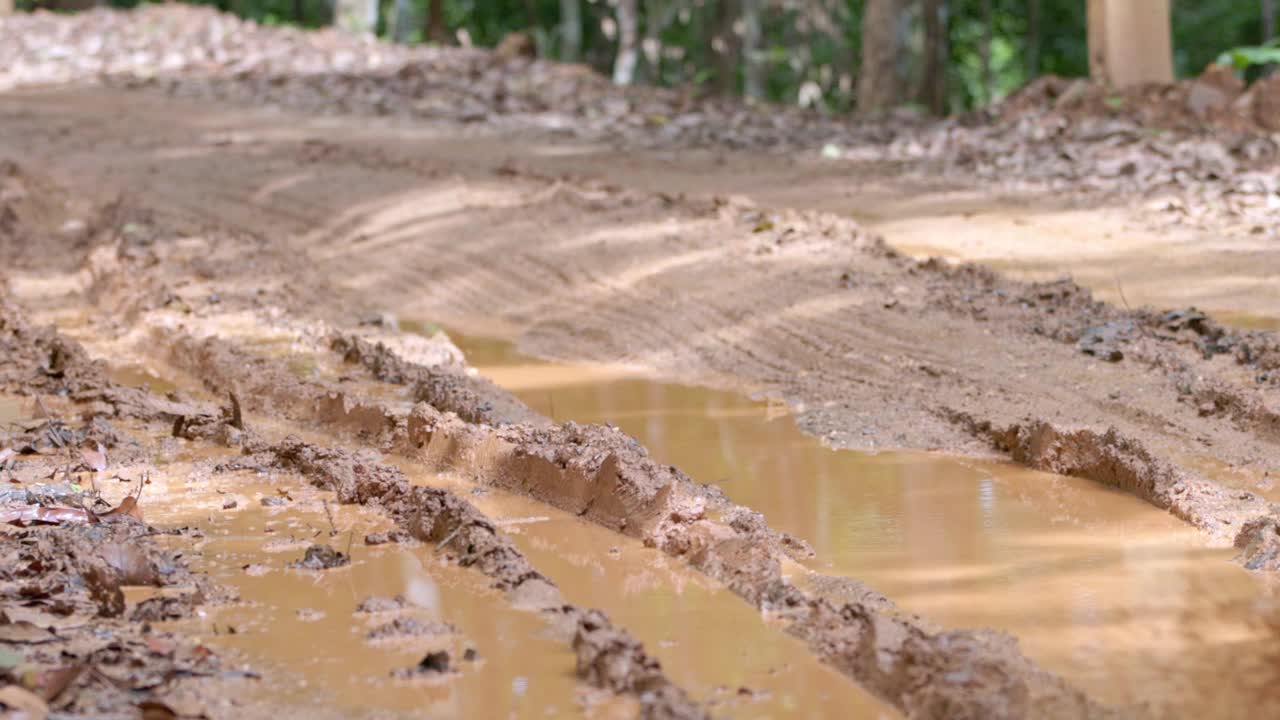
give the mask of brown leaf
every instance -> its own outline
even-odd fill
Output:
[[[142,716],[143,720],[175,720],[179,716],[174,710],[164,703],[156,700],[148,700],[140,703],[136,706],[142,711]]]
[[[50,507],[33,505],[14,509],[0,510],[0,523],[12,524],[22,526],[33,524],[89,524],[97,522],[97,516],[81,508],[59,507]]]
[[[70,666],[52,669],[42,674],[39,683],[40,693],[44,700],[52,703],[78,678],[85,668],[84,664],[79,664]]]
[[[102,558],[117,574],[120,585],[150,585],[157,586],[161,584],[159,574],[147,554],[136,545],[124,543],[108,543],[100,546],[99,553]]]
[[[9,685],[0,690],[0,704],[25,716],[29,720],[44,720],[49,714],[48,704],[40,697],[17,685]]]
[[[19,644],[37,644],[55,640],[58,636],[50,630],[36,625],[27,621],[20,621],[11,623],[0,625],[0,642]]]
[[[89,590],[91,598],[98,606],[98,616],[103,617],[119,617],[125,610],[125,599],[116,574],[97,565],[92,565],[82,574],[82,578]]]
[[[108,461],[105,449],[100,442],[95,449],[81,448],[79,452],[83,462],[90,469],[96,472],[102,472],[106,470],[108,466]]]
[[[137,500],[135,496],[130,495],[123,499],[117,507],[98,515],[98,517],[104,517],[120,515],[130,515],[137,516],[134,511],[137,509]]]

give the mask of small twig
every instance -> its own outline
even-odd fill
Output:
[[[327,499],[322,499],[323,507],[329,524],[331,529],[330,534],[331,537],[335,536],[339,533],[336,528],[330,507],[328,504]]]
[[[494,521],[494,524],[500,527],[504,526],[530,524],[545,522],[552,520],[549,516],[529,516],[531,517],[503,519]]]
[[[1123,289],[1117,277],[1113,275],[1113,280],[1117,288],[1120,297],[1126,309],[1130,312],[1132,312],[1132,309],[1129,304],[1124,294]]]
[[[435,550],[438,551],[450,543],[467,525],[466,523],[461,524],[448,534],[441,542],[436,545]]]

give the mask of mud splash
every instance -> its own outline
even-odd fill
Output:
[[[1017,635],[1028,655],[1105,701],[1119,705],[1145,705],[1157,716],[1209,713],[1222,717],[1245,717],[1264,707],[1280,710],[1280,702],[1269,689],[1280,676],[1275,660],[1274,599],[1262,580],[1229,561],[1235,551],[1209,547],[1199,532],[1139,499],[1089,481],[1035,472],[1002,462],[960,460],[920,453],[863,454],[831,451],[798,432],[782,408],[730,394],[639,379],[594,381],[607,373],[523,359],[505,343],[451,335],[483,375],[497,379],[533,407],[560,420],[613,423],[645,444],[655,457],[723,490],[734,501],[763,511],[772,527],[810,541],[817,552],[810,587],[836,597],[850,590],[841,577],[856,578],[895,599],[899,606],[951,627],[993,627]]]

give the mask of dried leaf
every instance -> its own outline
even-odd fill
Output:
[[[81,448],[79,452],[83,462],[90,469],[96,472],[102,472],[106,470],[108,466],[108,461],[105,449],[101,443],[97,443],[96,449]]]
[[[0,523],[12,524],[22,526],[33,524],[90,524],[99,521],[96,515],[82,508],[54,507],[32,505],[15,509],[0,510]]]
[[[102,558],[118,575],[120,585],[144,585],[157,586],[161,584],[160,576],[147,554],[136,545],[123,543],[110,543],[100,546],[99,553]]]
[[[33,693],[17,685],[9,685],[0,690],[0,705],[17,712],[28,720],[43,720],[48,717],[49,707],[45,701]]]
[[[164,703],[156,700],[148,700],[140,703],[137,706],[142,713],[143,720],[175,720],[179,716],[174,710]]]
[[[59,637],[50,629],[41,627],[27,621],[16,622],[0,625],[0,642],[19,644],[38,644],[55,640]]]
[[[41,697],[46,701],[52,703],[81,675],[85,668],[83,664],[69,666],[50,670],[42,674],[39,684]]]

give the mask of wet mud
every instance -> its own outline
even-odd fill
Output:
[[[1277,608],[1270,584],[1233,564],[1238,550],[1211,546],[1194,530],[1132,496],[1083,480],[1024,470],[1011,464],[916,453],[861,454],[831,451],[797,431],[786,406],[752,401],[732,394],[638,378],[597,382],[598,371],[523,358],[506,343],[453,335],[485,376],[505,377],[532,406],[584,421],[614,423],[643,441],[655,457],[687,469],[693,478],[712,484],[735,502],[762,509],[771,526],[795,534],[816,551],[795,582],[828,597],[888,603],[880,592],[929,622],[951,627],[990,627],[1014,634],[1027,655],[1115,705],[1143,707],[1158,717],[1193,709],[1239,718],[1268,703]],[[566,380],[555,392],[522,383],[514,368],[535,366],[538,379],[558,374]],[[1249,529],[1256,545],[1247,554],[1273,558],[1270,526]],[[1221,703],[1213,689],[1227,684],[1240,702]],[[1233,638],[1228,646],[1206,640],[1211,637]]]
[[[388,712],[424,703],[445,716],[478,712],[690,717],[791,711],[820,717],[854,705],[870,714],[918,717],[1082,717],[1198,715],[1227,686],[1239,702],[1213,708],[1228,717],[1269,708],[1274,630],[1266,586],[1280,554],[1271,489],[1280,347],[1273,335],[1189,310],[1120,309],[1070,281],[1017,282],[977,266],[908,258],[846,218],[809,210],[774,210],[705,186],[670,193],[660,175],[621,184],[631,167],[563,176],[544,145],[471,138],[466,152],[400,126],[241,113],[149,94],[55,91],[29,94],[21,111],[0,113],[0,151],[23,160],[4,167],[8,295],[0,301],[0,386],[34,399],[8,409],[24,449],[78,452],[90,472],[101,444],[111,467],[148,465],[224,484],[225,495],[171,521],[205,534],[190,566],[249,598],[207,622],[170,597],[138,594],[147,622],[170,623],[183,643],[204,642],[286,689],[247,704],[264,716],[347,714],[368,687],[385,689]],[[408,333],[389,311],[511,337],[539,356],[603,361],[567,374],[500,349],[502,367],[476,375],[445,335]],[[770,397],[763,408],[718,395],[667,408],[659,384],[626,386],[641,371]],[[909,453],[839,460],[791,427],[838,447],[930,449],[1008,458],[1037,471]],[[735,626],[706,631],[720,653],[757,651],[755,659],[695,656],[699,625],[732,618]],[[281,630],[342,638],[336,645],[277,642]],[[196,448],[221,454],[202,471],[175,468]],[[686,638],[661,631],[662,602],[690,629]],[[193,676],[216,699],[234,677]],[[63,124],[83,124],[84,147],[65,148]],[[583,412],[573,392],[613,393]],[[635,557],[659,567],[646,577],[624,569]],[[448,611],[429,612],[427,576]],[[338,659],[349,654],[369,669],[355,675]]]

